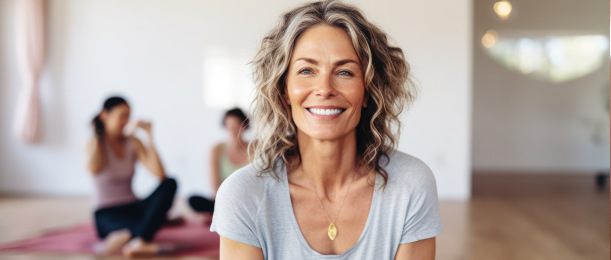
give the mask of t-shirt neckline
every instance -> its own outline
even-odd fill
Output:
[[[378,188],[377,190],[378,174],[375,174],[374,183],[374,187],[371,204],[368,214],[366,224],[359,238],[351,247],[340,254],[323,254],[312,248],[307,241],[302,233],[295,216],[292,202],[290,196],[290,190],[288,182],[288,171],[285,165],[283,163],[281,170],[284,176],[282,183],[284,190],[283,192],[284,204],[289,206],[282,207],[288,210],[287,214],[290,216],[291,225],[296,233],[301,244],[310,254],[314,254],[318,257],[328,257],[330,258],[346,256],[356,249],[362,243],[370,228],[374,212],[377,206]]]

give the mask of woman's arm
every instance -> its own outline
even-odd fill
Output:
[[[220,185],[220,169],[219,162],[221,147],[222,144],[219,144],[215,145],[211,152],[210,161],[210,179],[214,194],[216,194]]]
[[[158,177],[161,180],[165,179],[165,171],[163,165],[156,149],[153,141],[152,130],[151,124],[146,122],[139,122],[138,125],[141,128],[146,132],[148,140],[147,142],[147,146],[144,146],[142,142],[136,137],[131,137],[134,143],[136,148],[136,154],[137,158],[144,166],[148,170],[154,175]]]
[[[264,258],[261,248],[256,247],[246,244],[229,239],[221,236],[220,245],[220,260],[233,259],[256,260],[263,260]]]
[[[99,173],[103,169],[104,163],[104,158],[102,150],[102,145],[99,138],[95,137],[87,144],[88,160],[87,165],[88,169],[91,173],[95,175]]]
[[[429,238],[427,239],[421,240],[410,243],[404,244],[400,244],[399,248],[395,257],[395,260],[435,260],[435,245],[436,243],[435,238]]]

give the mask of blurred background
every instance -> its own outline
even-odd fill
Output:
[[[609,58],[609,2],[605,0],[509,0],[381,1],[347,1],[361,8],[369,19],[388,33],[392,41],[405,51],[419,95],[415,103],[403,115],[399,149],[424,160],[436,175],[445,232],[438,238],[437,259],[609,259]],[[31,238],[52,230],[91,221],[90,200],[94,187],[86,166],[85,144],[92,136],[90,122],[107,96],[119,94],[129,98],[133,118],[151,119],[158,149],[167,170],[178,180],[180,199],[194,193],[212,195],[208,176],[210,147],[226,137],[220,123],[224,110],[237,106],[248,109],[252,98],[251,60],[264,35],[276,24],[281,14],[304,1],[240,1],[44,0],[42,56],[40,77],[33,93],[20,67],[20,55],[28,43],[21,41],[20,0],[0,0],[0,207],[0,258],[21,257],[51,258],[59,254],[63,258],[86,259],[92,256],[82,252],[25,249],[2,250],[1,245]],[[38,138],[24,138],[22,102],[38,92]],[[134,189],[140,196],[149,194],[156,179],[138,167]]]

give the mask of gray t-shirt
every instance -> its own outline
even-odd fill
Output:
[[[382,177],[377,173],[371,207],[368,217],[366,225],[358,240],[351,248],[339,255],[324,255],[311,248],[301,232],[294,214],[289,191],[286,169],[282,163],[277,163],[276,170],[281,179],[277,180],[268,175],[257,176],[257,171],[251,164],[239,169],[223,182],[217,193],[213,219],[210,230],[226,238],[261,248],[266,259],[394,259],[399,245],[437,236],[441,231],[442,227],[439,214],[437,193],[435,179],[429,167],[422,161],[410,155],[397,151],[389,156],[390,161],[384,168],[388,174],[388,182],[385,188],[381,190]]]

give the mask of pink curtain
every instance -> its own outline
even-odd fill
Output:
[[[39,143],[41,139],[41,123],[40,125],[41,111],[39,97],[39,86],[40,76],[44,66],[45,46],[45,26],[46,0],[18,0],[16,5],[17,43],[17,60],[19,72],[23,83],[21,94],[17,102],[15,131],[19,139],[26,143],[31,144]]]

